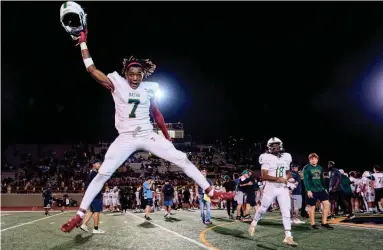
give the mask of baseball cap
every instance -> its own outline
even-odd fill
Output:
[[[223,177],[225,180],[229,179],[229,177],[230,176],[226,175]]]
[[[99,159],[94,159],[89,162],[92,164],[101,163],[101,160]]]
[[[152,176],[148,176],[147,178],[146,176],[146,180],[150,180],[154,178]]]
[[[245,169],[242,173],[242,175],[248,174],[250,173],[246,170]]]

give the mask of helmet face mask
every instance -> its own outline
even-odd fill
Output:
[[[276,154],[277,154],[281,151],[281,147],[280,143],[272,143],[274,144],[270,144],[268,147],[268,149],[269,153]]]
[[[72,39],[77,40],[75,39],[79,36],[80,32],[85,31],[87,27],[87,22],[86,18],[87,16],[82,7],[78,4],[74,2],[66,2],[61,6],[60,11],[60,21],[65,30],[71,35]]]
[[[268,140],[267,144],[268,152],[269,153],[276,155],[280,155],[283,151],[283,144],[282,142],[279,138],[273,137],[272,138]]]

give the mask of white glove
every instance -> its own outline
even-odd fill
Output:
[[[287,188],[290,188],[288,189],[293,190],[298,186],[294,183],[289,182],[286,184]]]

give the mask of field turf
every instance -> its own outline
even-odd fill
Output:
[[[50,217],[45,217],[42,211],[15,212],[4,209],[1,213],[1,245],[2,249],[24,250],[29,249],[43,250],[78,249],[163,249],[220,249],[224,250],[257,249],[287,249],[292,248],[281,243],[284,237],[282,222],[279,213],[275,212],[267,214],[259,224],[253,237],[249,236],[247,231],[249,223],[237,222],[228,219],[223,210],[212,210],[212,225],[206,226],[200,222],[199,211],[174,211],[174,215],[169,219],[164,219],[163,212],[156,212],[151,214],[152,222],[145,222],[142,213],[130,213],[124,214],[107,212],[101,215],[100,229],[106,230],[105,234],[94,235],[75,229],[69,234],[60,231],[60,226],[75,212],[53,212]],[[335,229],[331,231],[324,229],[313,231],[309,229],[307,224],[294,226],[292,231],[294,239],[299,245],[296,249],[321,249],[340,250],[360,247],[370,250],[381,250],[383,245],[383,226],[372,228],[350,227],[344,224],[334,225]]]

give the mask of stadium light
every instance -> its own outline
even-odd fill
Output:
[[[363,104],[368,111],[374,115],[374,117],[379,119],[383,118],[383,71],[382,73],[383,67],[383,62],[381,62],[374,66],[367,75],[363,83],[362,88],[362,100]]]
[[[158,90],[155,94],[155,95],[157,99],[163,99],[164,95],[162,91]]]

